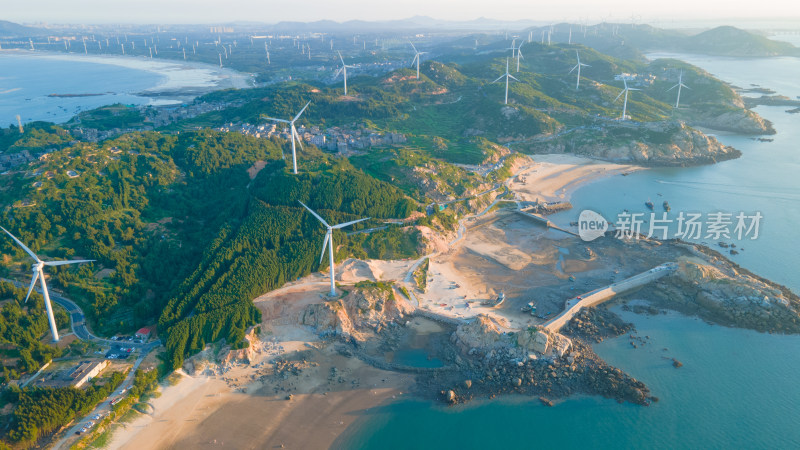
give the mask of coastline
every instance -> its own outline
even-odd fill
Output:
[[[167,99],[184,97],[188,95],[195,96],[217,90],[231,88],[246,88],[252,86],[252,75],[204,63],[187,61],[152,59],[141,57],[114,55],[88,55],[72,53],[67,54],[55,52],[38,51],[34,52],[19,50],[2,50],[0,56],[9,55],[20,57],[25,57],[109,65],[144,71],[157,74],[161,79],[157,85],[131,94],[150,98],[155,101],[162,101]],[[67,93],[55,92],[60,95],[77,93]]]
[[[164,386],[161,397],[153,400],[154,412],[152,416],[142,416],[114,432],[109,448],[161,448],[173,446],[254,445],[285,446],[289,448],[327,448],[334,444],[351,424],[357,426],[368,418],[372,409],[409,396],[402,395],[413,385],[414,375],[377,369],[357,359],[336,354],[332,344],[323,341],[309,330],[291,323],[303,306],[320,301],[318,290],[326,281],[316,273],[253,300],[263,315],[262,328],[268,329],[270,338],[278,339],[282,352],[251,358],[249,364],[235,366],[224,374],[225,379],[247,379],[258,374],[257,367],[274,359],[313,348],[323,348],[314,352],[315,360],[321,357],[321,367],[299,374],[292,400],[285,400],[285,394],[276,390],[278,385],[263,379],[232,385],[222,380],[220,376],[186,375],[176,386]],[[559,155],[535,157],[535,164],[521,171],[538,170],[537,175],[516,183],[527,186],[529,195],[538,195],[542,198],[568,198],[577,188],[606,177],[641,168],[634,166],[606,163],[587,158]],[[366,278],[388,277],[401,279],[409,262],[369,261],[370,271],[361,272],[340,268],[339,272],[347,284]],[[329,366],[342,369],[358,383],[353,386],[330,389],[325,377],[329,375]],[[442,308],[435,308],[436,312],[457,317],[462,315]],[[535,186],[542,180],[546,181],[538,191]]]
[[[559,154],[546,154],[544,155],[529,155],[534,160],[534,164],[514,176],[509,184],[509,188],[517,193],[520,200],[529,201],[543,200],[549,202],[569,201],[573,193],[579,189],[593,182],[610,177],[647,169],[639,165],[614,163],[582,156]]]

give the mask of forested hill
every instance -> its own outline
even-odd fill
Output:
[[[135,330],[138,326],[161,322],[160,334],[168,341],[171,361],[178,365],[186,353],[196,351],[199,344],[223,337],[236,346],[246,327],[257,323],[258,315],[250,299],[319,268],[318,255],[323,229],[296,202],[306,201],[331,220],[368,216],[378,218],[403,218],[419,207],[391,185],[371,178],[345,161],[337,161],[311,147],[300,155],[305,170],[297,177],[289,174],[281,153],[286,153],[285,141],[204,130],[171,135],[153,132],[128,134],[99,144],[82,142],[56,150],[29,164],[24,171],[4,175],[5,184],[0,190],[1,223],[43,257],[54,259],[79,257],[98,260],[89,266],[48,268],[53,288],[62,288],[83,307],[95,332],[105,335]],[[10,239],[1,239],[0,251],[7,256],[0,268],[6,275],[29,276],[30,260]],[[266,165],[254,181],[246,172],[257,160]],[[355,242],[337,234],[337,242],[344,246]],[[368,243],[361,238],[362,254],[369,252]],[[46,132],[57,136],[62,131],[57,127]]]

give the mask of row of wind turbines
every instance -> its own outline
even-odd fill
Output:
[[[624,88],[614,100],[615,103],[624,93],[623,110],[621,120],[626,120],[627,116],[627,104],[629,91],[638,91],[641,89],[632,88],[627,85],[627,77],[622,78]],[[505,78],[505,91],[504,104],[508,105],[508,93],[510,80],[521,81],[509,73],[509,60],[507,57],[506,62],[506,72],[491,83],[497,83]],[[576,85],[575,89],[579,91],[581,76],[581,67],[590,67],[592,66],[581,62],[579,53],[576,49],[576,64],[569,70],[568,75],[576,71]],[[520,72],[520,60],[524,58],[521,51],[522,46],[524,42],[520,43],[518,47],[515,46],[515,40],[512,40],[511,46],[505,50],[512,50],[512,58],[516,58],[517,67],[516,71]],[[679,108],[681,91],[681,88],[691,89],[682,82],[682,76],[683,72],[681,69],[678,82],[666,91],[670,91],[676,88],[678,88],[675,109]]]

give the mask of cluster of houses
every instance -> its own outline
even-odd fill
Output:
[[[33,157],[28,150],[22,150],[22,151],[15,153],[0,154],[0,171],[4,171],[20,165],[26,164],[37,158]]]
[[[622,73],[614,76],[615,81],[622,81],[623,79],[630,83],[631,86],[649,86],[653,84],[657,78],[654,74],[650,73],[644,74],[640,74]]]
[[[321,149],[333,152],[345,153],[351,151],[361,150],[377,146],[385,146],[405,143],[407,139],[405,135],[400,133],[380,133],[362,124],[348,128],[332,127],[323,130],[316,126],[307,127],[301,126],[297,128],[297,133],[302,141],[312,144]],[[259,138],[279,137],[288,140],[291,136],[289,127],[280,127],[275,124],[263,124],[259,125],[230,123],[216,129],[217,131],[230,132],[237,132]]]

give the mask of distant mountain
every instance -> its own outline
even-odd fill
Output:
[[[624,24],[599,24],[589,28],[589,32],[585,39],[579,37],[578,42],[595,48],[602,52],[621,57],[629,58],[633,56],[630,52],[631,47],[643,52],[652,51],[669,51],[685,53],[694,53],[721,56],[748,57],[762,57],[786,55],[800,55],[800,49],[788,43],[771,40],[758,34],[730,26],[721,26],[696,34],[690,34],[676,30],[665,30],[646,25]],[[627,52],[622,51],[627,48]]]
[[[37,35],[46,34],[45,30],[38,28],[24,26],[12,22],[0,20],[0,37],[34,36]]]
[[[311,22],[280,22],[270,26],[271,29],[278,31],[304,31],[337,32],[350,31],[354,32],[375,31],[418,30],[465,30],[478,31],[491,30],[495,31],[504,29],[516,30],[542,23],[531,20],[505,21],[483,18],[466,21],[452,21],[436,19],[425,16],[415,16],[410,18],[384,21],[372,21],[354,20],[343,22],[338,22],[326,20]]]
[[[796,55],[800,54],[800,49],[789,43],[774,41],[762,36],[730,26],[721,26],[687,38],[684,43],[684,49],[699,53],[732,56],[765,56]]]

